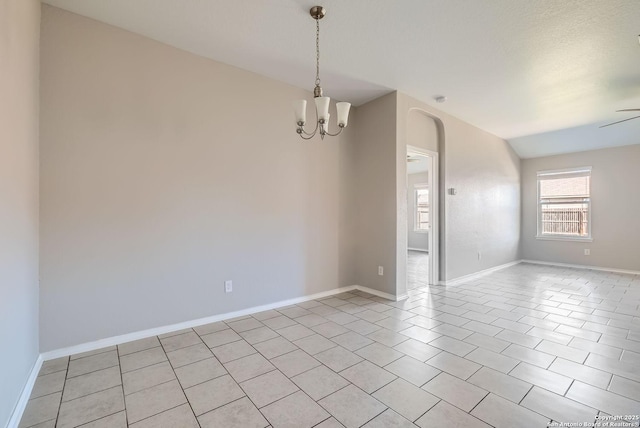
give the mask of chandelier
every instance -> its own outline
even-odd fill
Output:
[[[303,139],[307,140],[313,138],[318,132],[323,140],[325,135],[338,136],[347,125],[349,112],[351,104],[347,102],[340,102],[336,103],[337,119],[338,130],[334,133],[329,132],[329,115],[330,97],[323,96],[323,91],[320,85],[321,81],[319,76],[320,62],[319,36],[320,32],[319,21],[325,16],[326,12],[325,8],[319,6],[315,6],[310,9],[310,16],[316,20],[316,75],[314,91],[313,90],[316,110],[316,120],[315,129],[311,132],[307,132],[304,128],[306,121],[306,100],[298,100],[293,103],[296,123],[297,127],[296,131]]]

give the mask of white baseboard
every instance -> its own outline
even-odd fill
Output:
[[[235,311],[160,327],[134,332],[81,344],[45,352],[40,355],[44,361],[103,348],[149,337],[165,334],[184,329],[243,316],[300,303],[311,300],[319,299],[333,295],[354,290],[360,286],[346,286],[310,295],[285,300]],[[365,287],[360,287],[362,291],[374,293]],[[395,300],[394,296],[391,300]]]
[[[396,296],[367,287],[356,285],[352,285],[334,289],[319,293],[248,308],[236,311],[159,327],[130,333],[54,350],[45,352],[40,355],[41,359],[44,361],[80,353],[92,351],[103,348],[149,337],[165,334],[184,329],[253,314],[256,313],[288,306],[312,300],[319,299],[346,292],[358,290],[390,300],[395,301],[401,300],[407,298],[407,295]]]
[[[361,291],[380,297],[393,301],[405,300],[408,296],[406,293],[402,295],[397,296],[387,293],[376,290],[365,286],[355,285],[354,288]]]
[[[145,330],[130,333],[45,352],[39,355],[32,369],[6,428],[17,428],[24,412],[43,362],[49,360],[95,350],[136,340],[198,326],[279,308],[355,290],[358,290],[393,301],[398,301],[408,298],[407,294],[396,296],[367,287],[358,285],[352,285],[334,289],[319,293],[248,308],[236,311]]]
[[[511,262],[500,265],[480,271],[470,274],[455,278],[450,280],[440,281],[439,285],[455,285],[469,280],[474,279],[485,276],[492,273],[515,265],[522,263],[522,260],[517,260],[512,262]]]
[[[607,272],[629,274],[636,275],[640,275],[640,271],[629,270],[613,268],[585,265],[571,264],[552,262],[533,260],[524,259],[520,262],[525,263],[562,267],[582,269],[601,271]]]
[[[309,295],[248,308],[236,311],[145,330],[130,333],[45,352],[39,355],[32,369],[26,384],[15,407],[13,414],[6,428],[17,428],[21,419],[36,381],[39,372],[44,361],[99,349],[132,341],[207,324],[279,308],[355,290],[358,290],[393,301],[398,301],[408,298],[407,294],[396,296],[367,287],[358,285],[351,285]]]
[[[20,395],[19,399],[5,428],[18,428],[20,422],[27,405],[40,370],[43,362],[44,361],[42,355],[39,355],[32,368],[26,383]]]

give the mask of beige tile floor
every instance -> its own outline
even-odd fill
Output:
[[[44,362],[20,427],[221,427],[228,428],[383,427],[547,427],[550,421],[594,423],[598,417],[640,415],[640,276],[522,264],[454,287],[421,287],[410,292],[410,299],[395,303],[359,292],[354,292],[124,344],[88,353]]]

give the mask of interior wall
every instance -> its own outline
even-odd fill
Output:
[[[640,195],[637,186],[640,181],[640,144],[628,146],[522,160],[522,251],[524,259],[640,271],[640,227],[638,223],[638,214],[640,210]],[[592,208],[592,232],[593,242],[555,241],[536,239],[537,229],[537,171],[570,168],[584,166],[592,166],[591,184]],[[590,256],[584,256],[584,249],[590,249]]]
[[[42,32],[41,151],[41,347],[43,351],[330,290],[355,276],[339,259],[353,245],[337,235],[351,221],[340,202],[349,197],[347,178],[351,133],[324,140],[303,141],[296,135],[291,100],[313,97],[309,92],[155,42],[138,35],[49,6],[43,6]],[[233,293],[224,294],[224,280],[233,280]]]
[[[408,174],[407,204],[408,244],[408,249],[414,249],[428,251],[429,237],[429,232],[419,232],[415,231],[415,215],[416,211],[415,188],[416,184],[428,184],[428,172],[420,173]]]
[[[358,107],[358,113],[354,130],[356,135],[355,154],[356,161],[354,181],[355,189],[355,209],[353,213],[353,223],[355,227],[355,276],[356,284],[368,287],[391,295],[396,295],[396,189],[395,172],[396,130],[396,94],[391,93]],[[383,276],[378,275],[378,266],[383,266]],[[406,163],[406,152],[404,158]]]
[[[438,145],[440,184],[440,280],[450,280],[514,261],[519,260],[520,218],[520,160],[506,141],[401,93],[397,93],[398,99],[398,124],[408,124],[404,129],[399,125],[397,160],[398,194],[402,193],[406,185],[406,162],[401,153],[406,153],[406,147],[413,132],[411,122],[408,118],[411,112],[417,110],[436,119],[440,140]],[[398,212],[405,206],[403,198],[398,197]],[[450,188],[456,189],[456,195],[450,195],[446,192]],[[399,251],[398,256],[399,263],[398,270],[407,269],[401,267],[401,255]],[[406,236],[406,232],[399,229],[399,235]]]
[[[38,125],[39,37],[40,5],[37,0],[0,0],[0,341],[2,349],[0,353],[0,427],[7,424],[38,356]]]
[[[343,131],[340,137],[339,150],[339,173],[340,177],[339,196],[339,219],[338,240],[339,244],[338,263],[338,282],[341,286],[358,285],[357,275],[358,229],[359,219],[353,214],[357,212],[358,188],[356,183],[358,160],[358,150],[356,134],[357,123],[359,122],[360,110],[352,108],[347,126]]]
[[[439,152],[438,130],[438,126],[435,120],[424,111],[417,108],[410,108],[406,115],[406,144],[434,152]]]
[[[407,165],[405,159],[408,145],[432,152],[438,153],[438,201],[438,224],[433,226],[430,232],[437,243],[437,251],[431,249],[431,257],[436,257],[435,261],[438,267],[436,280],[439,281],[446,276],[446,248],[445,237],[446,223],[444,197],[445,144],[445,130],[442,122],[438,116],[431,111],[425,110],[425,104],[403,94],[397,92],[396,122],[398,123],[396,137],[396,185],[398,221],[396,225],[397,235],[397,250],[396,254],[397,274],[397,294],[402,295],[406,292],[407,276],[407,253],[404,249],[408,247],[408,233],[411,224],[401,220],[409,215],[405,211],[407,207]]]

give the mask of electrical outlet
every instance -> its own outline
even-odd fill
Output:
[[[378,266],[378,274],[379,276],[383,276],[383,272],[384,272],[383,266]]]
[[[233,285],[231,280],[226,280],[224,284],[225,284],[225,293],[229,293],[233,291]]]
[[[584,249],[584,255],[586,256],[590,256],[590,249]]]

